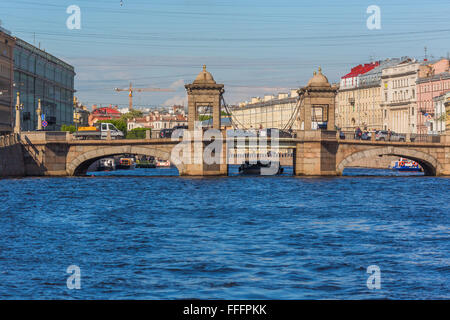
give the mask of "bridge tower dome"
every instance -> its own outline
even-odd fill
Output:
[[[206,71],[206,65],[203,65],[203,69],[192,83],[185,85],[188,97],[188,129],[193,131],[195,127],[195,123],[199,121],[199,118],[202,112],[209,109],[212,113],[212,128],[221,130],[221,106],[222,96],[225,91],[223,84],[217,84],[210,72]]]

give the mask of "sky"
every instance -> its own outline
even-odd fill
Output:
[[[289,0],[121,0],[91,0],[0,0],[0,17],[2,27],[11,31],[13,35],[42,48],[74,66],[76,96],[85,104],[128,106],[127,92],[114,92],[114,87],[125,88],[131,81],[135,87],[172,88],[174,92],[135,93],[134,105],[140,107],[186,104],[187,99],[184,84],[192,82],[205,64],[217,82],[225,84],[225,101],[231,104],[267,94],[273,94],[304,86],[320,65],[330,82],[336,82],[356,65],[382,59],[407,56],[423,59],[426,45],[429,59],[447,56],[450,49],[450,4],[448,0],[409,1],[321,0],[311,1]],[[81,8],[81,29],[67,29],[66,22],[70,15],[65,11],[72,4]],[[366,12],[370,5],[377,5],[381,12],[381,29],[369,30],[366,22],[371,14]]]

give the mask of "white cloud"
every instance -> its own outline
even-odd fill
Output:
[[[174,82],[170,85],[170,88],[176,90],[181,88],[185,89],[184,88],[185,83],[183,79],[180,79]]]
[[[165,106],[181,105],[186,106],[187,104],[187,96],[176,96],[171,98],[170,98],[166,100],[163,104]]]

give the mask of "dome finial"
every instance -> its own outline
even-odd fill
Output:
[[[204,63],[203,67],[203,71],[206,71],[206,65]]]
[[[313,75],[316,76],[317,74],[316,70],[315,72],[314,70]]]
[[[320,74],[322,73],[322,69],[319,65],[319,69],[318,70]]]

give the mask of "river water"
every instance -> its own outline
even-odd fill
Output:
[[[184,299],[188,298],[237,299],[449,299],[450,261],[450,178],[407,176],[387,177],[392,171],[346,169],[346,177],[332,178],[264,177],[195,178],[173,177],[177,169],[137,169],[130,171],[101,173],[96,177],[3,179],[0,183],[0,299],[122,299]],[[66,285],[67,267],[77,265],[81,271],[81,290],[69,290]],[[366,283],[369,276],[366,268],[374,264],[380,268],[381,289],[369,290]]]

